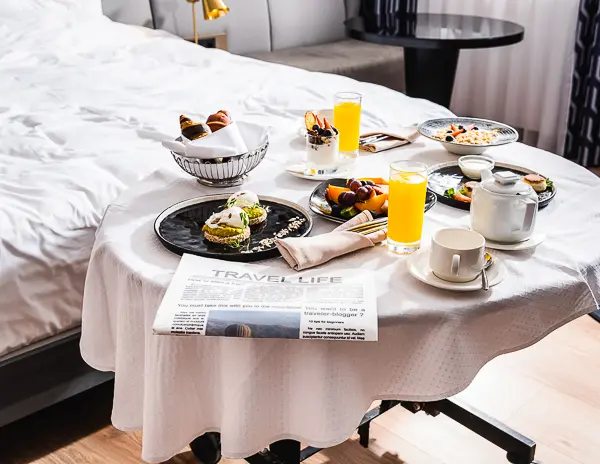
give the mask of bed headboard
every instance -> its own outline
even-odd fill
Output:
[[[355,15],[361,0],[272,0],[225,0],[232,12],[217,21],[198,21],[199,34],[210,34],[226,32],[230,52],[242,54],[255,53],[273,50],[328,42],[345,38],[343,23],[346,15]],[[153,0],[157,27],[183,37],[192,37],[191,5],[186,0]],[[116,21],[151,27],[151,18],[148,0],[102,0],[105,14]],[[197,8],[199,18],[202,10]]]

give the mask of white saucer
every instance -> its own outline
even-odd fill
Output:
[[[499,243],[486,239],[486,247],[488,248],[505,251],[521,251],[530,249],[535,247],[542,243],[546,239],[546,235],[542,233],[534,233],[528,240],[521,242],[511,244]]]
[[[350,167],[342,165],[338,168],[336,172],[328,174],[319,174],[309,175],[305,174],[305,163],[298,163],[300,164],[291,165],[286,168],[286,172],[296,177],[309,180],[318,181],[322,181],[329,180],[335,178],[346,178],[350,177]]]
[[[421,249],[408,257],[407,262],[409,272],[417,279],[427,284],[437,288],[454,291],[462,292],[482,290],[481,285],[481,277],[479,276],[472,281],[463,283],[458,283],[446,281],[434,275],[429,265],[429,249]],[[491,267],[487,270],[488,276],[488,280],[490,287],[499,284],[506,277],[506,267],[498,257],[494,255],[494,262]]]

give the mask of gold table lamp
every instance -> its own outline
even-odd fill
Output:
[[[229,11],[229,9],[222,0],[187,0],[188,2],[192,4],[193,28],[194,34],[194,40],[197,45],[198,43],[198,36],[196,18],[195,3],[202,1],[203,11],[205,20],[214,20],[226,15]]]

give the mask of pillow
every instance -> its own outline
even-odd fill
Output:
[[[344,0],[268,0],[271,26],[271,41],[273,50],[303,46],[314,45],[341,40],[345,38],[344,20],[346,16]]]

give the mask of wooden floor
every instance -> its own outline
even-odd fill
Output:
[[[536,345],[520,352],[502,356],[486,366],[467,390],[459,396],[481,410],[505,422],[538,443],[538,457],[544,464],[600,464],[600,324],[585,316],[558,330]],[[110,425],[111,383],[75,398],[0,430],[0,464],[121,464],[140,463],[141,434],[119,432]],[[373,422],[370,449],[363,449],[354,438],[336,447],[324,451],[305,462],[312,464],[338,463],[343,464],[486,464],[507,463],[502,452],[461,426],[442,416],[434,418],[419,414],[413,415],[398,406]],[[189,449],[170,460],[168,464],[192,464],[196,462]],[[242,464],[246,461],[223,459],[222,464]]]

